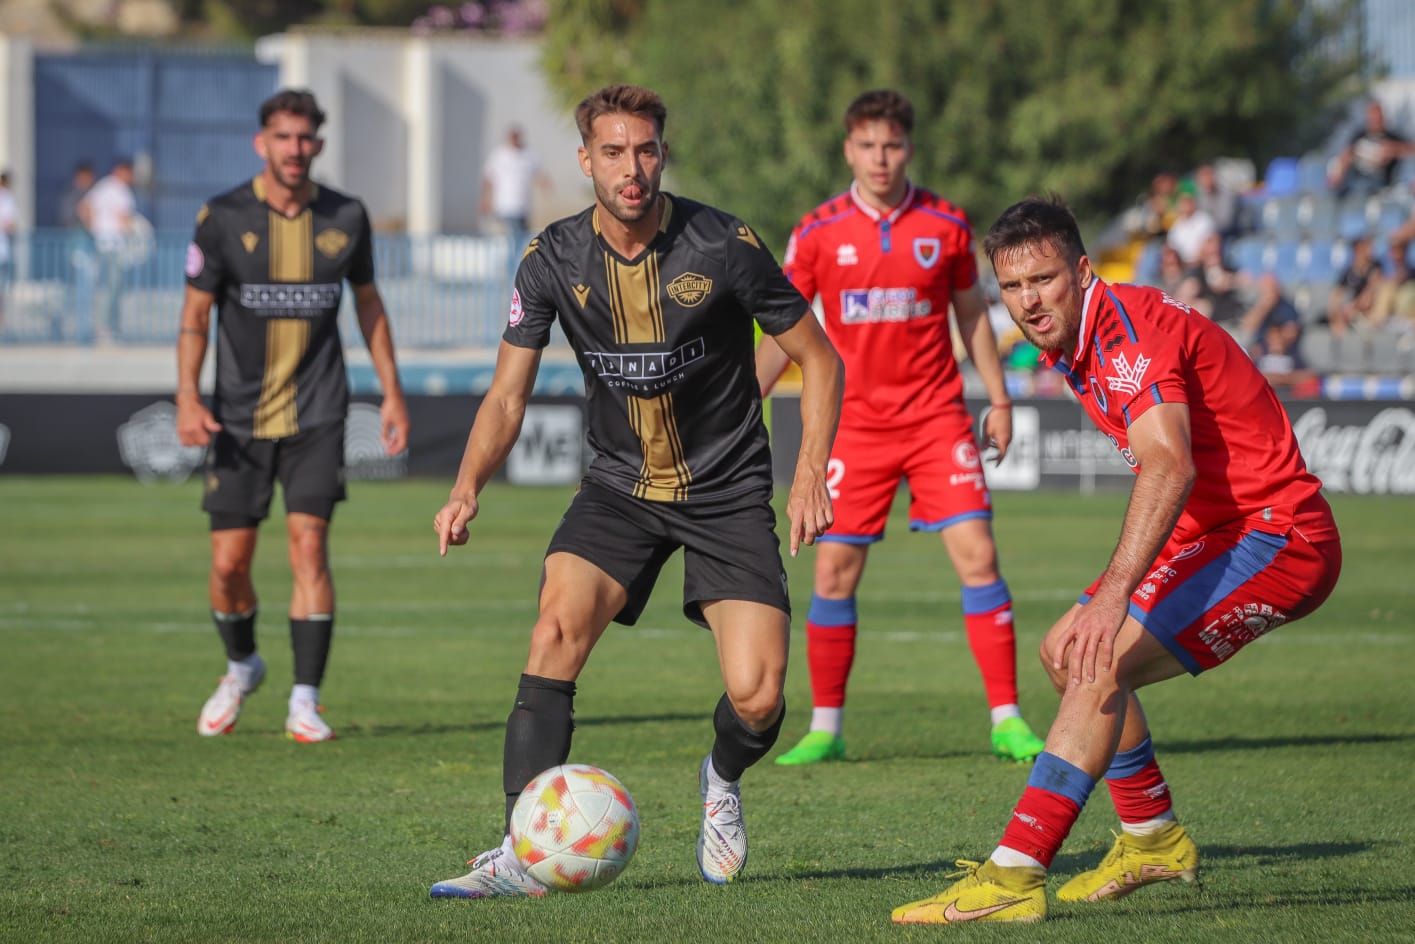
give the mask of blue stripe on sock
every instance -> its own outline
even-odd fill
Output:
[[[1151,737],[1147,736],[1141,744],[1130,750],[1116,753],[1109,768],[1104,775],[1104,779],[1111,780],[1122,779],[1137,773],[1154,760],[1154,751]]]
[[[1043,752],[1035,758],[1028,782],[1028,786],[1048,791],[1070,799],[1080,808],[1084,808],[1096,781],[1079,768],[1049,752]]]
[[[840,599],[829,599],[813,594],[807,616],[809,622],[819,626],[829,627],[854,626],[857,622],[857,607],[855,597]]]
[[[992,584],[974,587],[966,586],[961,587],[962,603],[962,612],[966,615],[987,613],[1009,604],[1011,600],[1008,585],[1000,578]]]

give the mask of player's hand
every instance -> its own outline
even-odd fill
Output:
[[[995,465],[1001,462],[1006,455],[1012,439],[1013,428],[1012,421],[1012,409],[991,409],[987,411],[984,421],[983,446],[995,448],[996,454],[993,461]]]
[[[221,430],[222,426],[197,396],[193,395],[177,399],[176,430],[180,444],[184,446],[206,446],[210,444],[212,434]]]
[[[384,396],[380,409],[381,436],[387,456],[396,456],[406,448],[410,424],[405,401],[401,395]]]
[[[787,513],[790,523],[789,550],[792,557],[796,557],[801,544],[810,545],[833,524],[833,507],[827,483],[823,474],[819,471],[805,470],[798,467],[787,503]]]
[[[1058,670],[1064,667],[1069,669],[1071,684],[1094,683],[1098,672],[1110,673],[1114,660],[1115,640],[1127,615],[1128,599],[1122,599],[1118,605],[1110,603],[1098,595],[1077,610],[1069,626],[1062,633],[1053,649],[1053,667]]]
[[[476,515],[479,509],[479,504],[475,495],[460,495],[456,491],[434,518],[434,529],[439,535],[439,555],[445,556],[449,546],[461,546],[467,543],[469,536],[467,525]]]

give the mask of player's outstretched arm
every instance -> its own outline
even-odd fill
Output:
[[[833,513],[827,480],[827,466],[839,419],[844,386],[844,368],[840,358],[818,321],[809,314],[776,338],[780,348],[801,367],[803,382],[801,400],[802,440],[787,506],[790,529],[789,550],[796,557],[801,544],[810,545],[833,524]]]
[[[197,289],[189,285],[185,291],[177,348],[177,372],[178,380],[175,401],[177,410],[176,425],[179,442],[184,446],[207,446],[210,442],[211,434],[220,430],[221,426],[201,400],[199,386],[200,373],[207,349],[211,307],[214,301],[213,293]]]
[[[353,286],[356,316],[383,394],[380,410],[382,438],[386,453],[392,457],[406,449],[409,426],[407,407],[397,370],[390,325],[381,296],[374,282]]]
[[[1151,407],[1128,428],[1129,447],[1138,464],[1138,472],[1125,515],[1119,542],[1092,599],[1078,611],[1068,633],[1054,649],[1058,659],[1071,646],[1068,662],[1072,681],[1094,682],[1097,669],[1109,670],[1114,658],[1114,640],[1128,612],[1130,596],[1151,569],[1179,519],[1196,476],[1190,448],[1190,422],[1188,405],[1181,403],[1165,403]]]
[[[434,530],[439,534],[439,553],[444,557],[449,546],[464,545],[468,539],[467,524],[478,514],[478,494],[504,462],[518,438],[541,358],[541,350],[517,347],[502,340],[499,348],[496,367],[491,386],[478,409],[449,499],[434,517]]]
[[[996,461],[1001,462],[1005,457],[1012,438],[1012,422],[1011,401],[1007,389],[996,337],[987,314],[987,301],[976,282],[970,289],[952,292],[952,302],[960,337],[987,393],[991,407],[987,414],[982,432],[983,445],[996,447]]]

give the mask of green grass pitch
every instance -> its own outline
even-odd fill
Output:
[[[961,626],[958,587],[936,536],[908,534],[902,513],[873,552],[860,596],[862,637],[847,711],[848,762],[810,770],[759,764],[743,781],[752,857],[742,880],[724,889],[700,881],[694,861],[697,763],[711,744],[710,714],[721,690],[711,639],[680,616],[681,567],[670,563],[639,626],[610,628],[581,679],[573,760],[604,766],[625,781],[642,811],[642,843],[626,874],[602,892],[532,901],[429,901],[426,889],[500,838],[502,728],[525,656],[542,551],[570,490],[488,488],[472,543],[439,560],[430,523],[449,482],[357,483],[334,521],[332,561],[340,598],[336,642],[323,695],[338,741],[305,747],[282,737],[291,660],[284,614],[290,588],[280,520],[267,523],[255,566],[262,607],[259,635],[271,672],[230,737],[199,739],[195,718],[225,664],[205,607],[207,546],[196,484],[144,487],[122,479],[0,477],[0,935],[2,941],[656,942],[993,941],[1249,942],[1415,941],[1415,554],[1410,500],[1335,497],[1347,558],[1340,587],[1317,615],[1277,631],[1217,672],[1148,689],[1143,696],[1177,809],[1203,850],[1204,890],[1160,886],[1109,905],[1060,906],[1043,927],[898,928],[888,922],[891,907],[939,890],[956,857],[984,858],[995,843],[1028,772],[988,756],[986,706]],[[1034,654],[1041,635],[1102,566],[1117,536],[1124,495],[998,494],[996,525],[1005,575],[1016,600],[1024,713],[1044,731],[1056,703]],[[783,751],[805,730],[810,700],[802,634],[812,551],[789,563],[796,609]],[[1116,821],[1101,787],[1054,865],[1052,886],[1100,859]]]

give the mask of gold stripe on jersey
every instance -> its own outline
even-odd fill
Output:
[[[661,290],[657,252],[650,252],[641,262],[634,264],[623,263],[609,253],[604,254],[610,307],[615,340],[620,343],[662,343],[666,338],[660,294]]]
[[[628,397],[629,421],[641,442],[643,457],[639,479],[633,491],[635,497],[657,501],[681,501],[686,499],[692,478],[687,462],[673,404],[672,393],[653,398]]]
[[[296,370],[308,347],[311,324],[305,319],[270,318],[266,330],[266,356],[260,396],[253,414],[253,434],[256,438],[269,439],[287,437],[299,431],[294,378]],[[307,206],[298,216],[289,218],[272,210],[268,211],[269,231],[269,265],[271,280],[277,282],[308,282],[313,278],[314,270],[312,234],[313,214]]]

